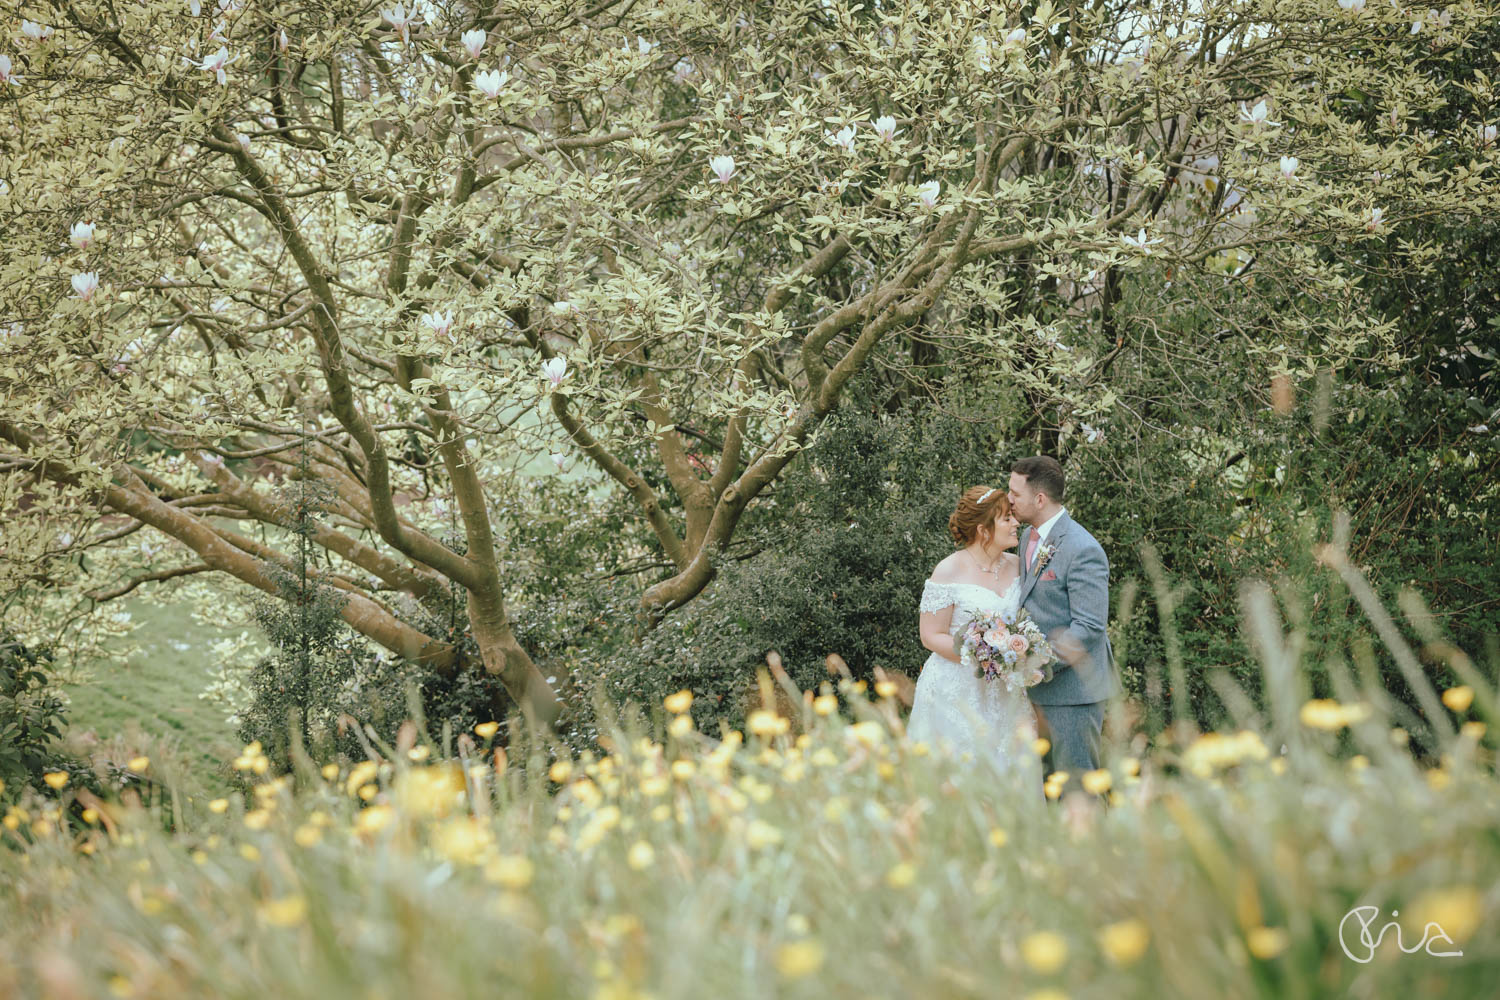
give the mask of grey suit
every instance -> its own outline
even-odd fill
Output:
[[[1043,708],[1052,736],[1053,769],[1070,771],[1074,781],[1082,771],[1099,768],[1101,735],[1105,704],[1121,687],[1106,629],[1108,617],[1108,560],[1100,544],[1065,512],[1056,523],[1041,550],[1052,552],[1040,568],[1025,565],[1025,554],[1036,528],[1028,527],[1018,542],[1023,561],[1020,596],[1022,605],[1053,644],[1065,634],[1080,643],[1084,654],[1080,661],[1070,665],[1062,660],[1055,664],[1053,678],[1028,690],[1032,702]]]

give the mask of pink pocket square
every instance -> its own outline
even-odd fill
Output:
[[[1058,579],[1055,572],[1049,569],[1040,577],[1040,581],[1054,581]]]

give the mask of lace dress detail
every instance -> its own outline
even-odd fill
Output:
[[[924,665],[916,685],[913,707],[907,726],[908,739],[956,755],[987,761],[1003,771],[1013,771],[1037,761],[1031,745],[1036,736],[1036,716],[1025,691],[1009,692],[1004,685],[976,677],[973,670],[933,652]],[[926,582],[919,605],[924,614],[954,607],[948,632],[956,639],[974,618],[1014,614],[1019,604],[1019,579],[1002,595],[980,584]]]

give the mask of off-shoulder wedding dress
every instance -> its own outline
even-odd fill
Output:
[[[1009,691],[1005,684],[975,677],[975,670],[934,653],[926,660],[915,688],[913,707],[907,725],[907,739],[960,756],[971,755],[975,761],[987,761],[1003,771],[1015,771],[1037,761],[1032,745],[1037,733],[1035,712],[1024,690]],[[925,582],[919,609],[925,614],[953,606],[949,630],[958,646],[965,628],[973,619],[997,615],[1014,616],[1019,604],[1020,583],[1019,578],[1002,594],[980,584]]]

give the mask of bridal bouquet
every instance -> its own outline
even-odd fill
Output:
[[[1003,681],[1010,691],[1031,687],[1047,679],[1051,675],[1050,666],[1057,658],[1041,630],[1023,608],[1009,620],[1002,616],[974,619],[963,632],[960,650],[961,663],[974,669],[977,677]]]

